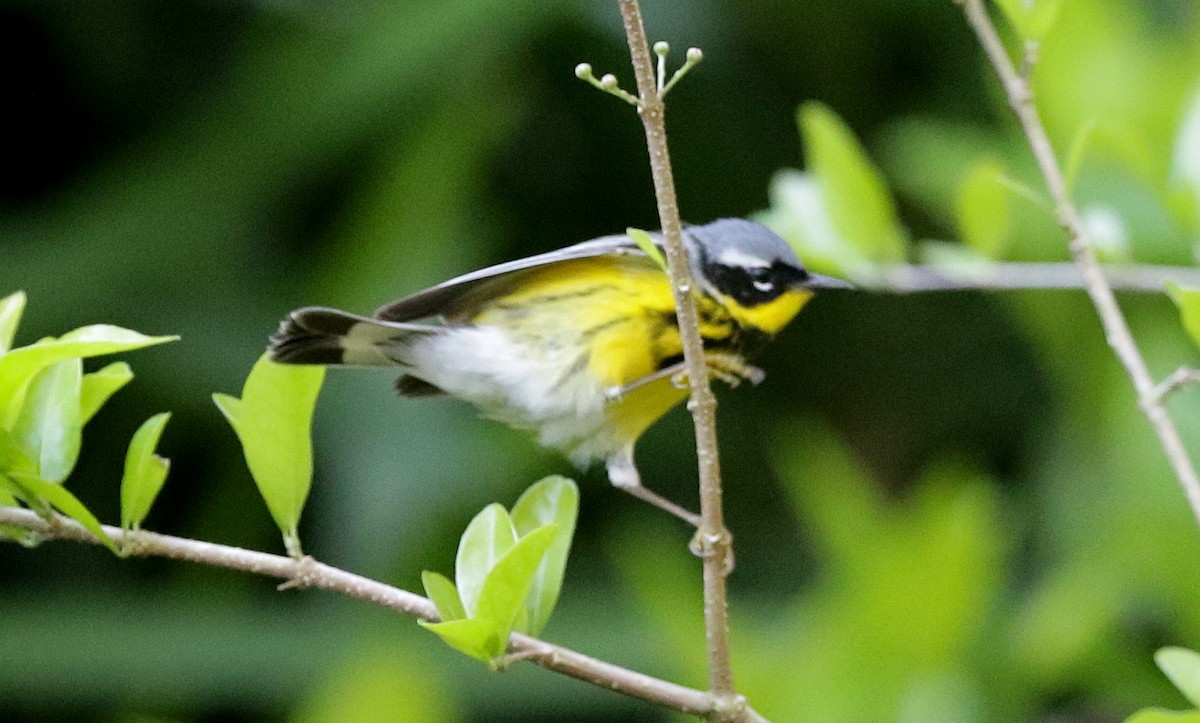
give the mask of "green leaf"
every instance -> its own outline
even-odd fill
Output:
[[[121,487],[121,526],[126,529],[138,529],[150,510],[164,483],[170,468],[170,460],[154,454],[164,429],[170,418],[170,413],[160,413],[146,420],[132,437],[126,457]]]
[[[435,633],[451,647],[473,658],[486,662],[504,654],[507,644],[507,636],[502,636],[494,623],[488,620],[474,619],[459,619],[451,621],[435,623],[421,620],[417,624]]]
[[[626,229],[627,235],[634,240],[640,249],[644,252],[665,272],[669,269],[665,258],[647,231],[631,227]]]
[[[810,101],[800,108],[798,119],[809,162],[809,169],[818,182],[825,207],[838,234],[870,260],[879,263],[897,263],[905,260],[905,234],[898,220],[894,202],[880,172],[869,159],[862,147],[842,120],[828,106]]]
[[[451,621],[466,618],[466,613],[453,582],[441,574],[430,571],[422,571],[422,582],[427,596],[434,604],[443,621]]]
[[[955,206],[958,226],[964,242],[970,247],[987,258],[997,260],[1004,255],[1009,227],[1009,201],[1008,190],[1002,181],[1005,171],[1003,164],[993,158],[978,162],[973,166],[959,190]]]
[[[31,345],[14,349],[0,359],[0,426],[11,427],[28,383],[40,370],[68,359],[98,356],[133,350],[177,340],[177,336],[150,337],[119,327],[104,325],[96,325],[81,328],[68,333],[57,339],[47,339]]]
[[[1186,698],[1195,706],[1200,707],[1200,653],[1180,647],[1165,647],[1156,652],[1154,658],[1157,665]]]
[[[33,533],[23,528],[11,525],[0,524],[0,540],[12,540],[21,544],[30,545],[36,542]],[[0,507],[15,507],[19,504],[10,491],[6,480],[0,480]]]
[[[789,242],[810,268],[818,272],[846,276],[861,277],[871,264],[860,251],[846,242],[837,232],[824,202],[819,184],[812,174],[789,169],[777,173],[771,181],[769,192],[771,203],[771,210],[758,219]]]
[[[24,401],[12,429],[14,438],[34,462],[38,476],[51,483],[60,483],[68,477],[78,458],[82,437],[82,425],[80,409],[82,384],[82,362],[78,357],[41,369],[30,382]]]
[[[539,566],[548,548],[554,541],[557,531],[557,525],[552,523],[537,529],[522,538],[504,554],[488,574],[479,597],[476,613],[472,617],[491,621],[496,626],[501,639],[506,641],[515,623],[525,610],[525,601]]]
[[[316,401],[325,376],[324,367],[275,364],[264,354],[254,366],[246,380],[241,400],[222,394],[214,394],[213,400],[239,437],[250,472],[273,518],[289,543],[289,551],[293,551],[300,516],[311,485],[313,470],[311,430]]]
[[[999,6],[1009,22],[1023,41],[1035,41],[1044,38],[1056,22],[1061,6],[1061,0],[996,0]]]
[[[467,617],[476,617],[480,596],[488,574],[503,556],[516,542],[516,535],[507,511],[499,503],[493,503],[485,508],[472,519],[460,539],[455,565],[456,585]]]
[[[550,523],[556,524],[556,534],[537,568],[525,604],[528,615],[527,623],[520,631],[534,635],[539,635],[547,623],[559,597],[578,512],[578,488],[572,480],[559,476],[552,476],[539,481],[525,491],[514,506],[511,515],[513,526],[518,536],[523,537]]]
[[[1195,343],[1200,347],[1200,289],[1184,286],[1170,281],[1166,286],[1167,292],[1180,310],[1181,320],[1185,330]]]
[[[106,547],[115,554],[120,554],[112,540],[105,532],[96,517],[73,495],[62,486],[42,479],[36,476],[22,473],[12,473],[0,476],[0,484],[7,483],[11,492],[29,504],[36,506],[37,500],[48,503],[63,514],[78,522],[96,537]]]
[[[19,291],[0,300],[0,356],[6,354],[11,348],[26,302],[26,295]]]
[[[31,474],[36,474],[36,465],[8,430],[0,428],[0,472],[21,472]]]
[[[81,423],[86,425],[111,397],[133,379],[133,374],[128,364],[124,362],[114,362],[97,371],[85,374],[83,378],[81,400]]]

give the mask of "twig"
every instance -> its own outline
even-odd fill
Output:
[[[965,15],[1002,82],[1009,104],[1019,120],[1055,205],[1056,216],[1069,237],[1069,249],[1085,281],[1085,287],[1097,311],[1108,342],[1132,381],[1141,408],[1152,425],[1196,518],[1200,523],[1200,481],[1176,426],[1166,410],[1161,397],[1156,395],[1156,386],[1093,250],[1084,235],[1077,210],[1069,195],[1061,168],[1033,101],[1030,83],[1015,68],[981,0],[954,0],[962,6]]]
[[[722,495],[715,417],[716,401],[711,389],[699,327],[689,261],[682,240],[682,232],[666,135],[663,99],[658,90],[653,59],[637,0],[618,0],[637,84],[640,115],[644,126],[668,266],[677,313],[690,392],[688,407],[693,417],[697,448],[702,521],[695,539],[703,558],[704,607],[710,690],[723,705],[711,715],[714,720],[729,721],[743,719],[744,701],[736,693],[730,660],[726,577],[732,566],[732,540],[723,520]]]
[[[1154,388],[1152,398],[1155,403],[1163,403],[1172,394],[1188,384],[1200,383],[1200,369],[1180,367],[1165,380]]]
[[[1015,263],[983,262],[928,265],[893,265],[879,268],[875,279],[854,280],[856,284],[865,289],[904,294],[911,293],[969,290],[1049,290],[1086,288],[1085,278],[1076,263]],[[1163,293],[1165,283],[1172,281],[1185,285],[1200,287],[1200,269],[1186,267],[1145,265],[1131,266],[1106,265],[1102,271],[1113,290],[1143,293]]]
[[[130,556],[163,557],[271,577],[289,582],[302,579],[304,587],[332,591],[424,620],[435,621],[439,619],[434,605],[426,598],[307,558],[300,559],[139,530],[131,533],[112,526],[103,526],[104,531]],[[722,701],[707,692],[689,688],[623,668],[535,638],[514,633],[509,643],[510,660],[529,660],[544,668],[629,696],[698,716],[708,716],[721,707]],[[100,545],[98,539],[73,520],[59,515],[44,519],[32,510],[14,507],[0,507],[0,523],[32,531],[43,540],[61,540]]]

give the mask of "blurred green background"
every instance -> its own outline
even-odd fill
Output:
[[[90,425],[80,466],[68,486],[106,520],[115,520],[123,448],[141,420],[158,411],[175,412],[161,447],[174,468],[147,528],[274,552],[281,542],[210,393],[236,392],[279,318],[297,305],[325,304],[363,311],[456,273],[634,226],[657,227],[640,125],[629,108],[576,80],[571,69],[582,60],[631,82],[616,4],[599,0],[175,0],[0,0],[0,51],[7,124],[0,175],[0,295],[24,288],[31,297],[19,343],[100,321],[184,340],[127,356],[139,376]],[[818,298],[765,354],[766,384],[719,394],[728,522],[738,542],[731,606],[738,682],[760,711],[778,721],[1117,721],[1143,705],[1184,706],[1150,658],[1161,644],[1200,646],[1200,537],[1178,487],[1082,292],[897,295],[859,292]],[[0,544],[0,721],[655,721],[670,715],[529,666],[491,675],[406,619],[325,593],[275,591],[270,580],[156,560],[118,561],[99,549],[51,543],[32,551]],[[803,163],[794,114],[801,101],[820,99],[845,119],[884,170],[912,239],[955,239],[954,193],[974,162],[992,156],[1036,188],[1028,155],[959,10],[950,0],[644,0],[650,37],[704,48],[707,59],[670,98],[671,141],[684,218],[696,222],[766,209],[774,173]],[[568,464],[456,402],[394,399],[387,372],[331,373],[316,415],[317,479],[300,534],[317,559],[414,590],[422,568],[451,571],[457,536],[474,513]],[[1179,205],[1179,174],[1200,178],[1200,7],[1192,0],[1065,0],[1035,77],[1048,128],[1061,149],[1086,121],[1096,128],[1076,186],[1080,204],[1117,218],[1119,254],[1141,262],[1194,265],[1195,222]],[[595,469],[581,476],[582,517],[561,603],[545,636],[596,656],[694,686],[705,684],[698,562],[687,551],[688,530],[615,491]],[[695,507],[690,421],[676,409],[638,447],[641,472],[656,490]],[[1197,361],[1165,296],[1121,296],[1155,374]],[[1012,259],[1064,260],[1065,244],[1045,210],[1013,200]],[[1200,455],[1200,402],[1186,391],[1170,404],[1192,449]]]

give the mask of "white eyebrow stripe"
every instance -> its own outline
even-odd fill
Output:
[[[717,263],[721,265],[734,267],[757,268],[767,268],[771,266],[771,262],[760,257],[749,254],[737,248],[725,248],[720,251],[717,258]]]

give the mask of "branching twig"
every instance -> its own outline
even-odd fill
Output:
[[[978,264],[896,265],[879,268],[876,280],[854,280],[860,288],[900,294],[943,291],[974,290],[988,291],[1025,290],[1086,289],[1085,277],[1075,263],[1011,263],[985,262]],[[1172,281],[1189,286],[1200,287],[1200,269],[1184,267],[1144,265],[1128,266],[1107,265],[1102,268],[1112,290],[1145,293],[1163,293],[1165,284]]]
[[[439,618],[434,606],[427,598],[306,558],[299,559],[144,531],[130,533],[116,527],[104,526],[104,530],[128,555],[169,558],[276,578],[294,586],[328,590],[388,608],[419,619],[435,621]],[[508,650],[515,660],[529,660],[544,668],[611,690],[686,713],[702,716],[712,715],[724,703],[710,693],[685,687],[604,662],[536,638],[515,633],[511,636]],[[45,540],[65,540],[99,545],[99,540],[72,519],[55,515],[48,521],[31,510],[0,506],[0,523],[32,531]]]
[[[726,588],[726,577],[732,566],[732,541],[724,523],[715,416],[716,401],[710,386],[699,327],[689,262],[682,240],[682,232],[666,135],[663,100],[658,87],[654,63],[637,0],[618,0],[637,83],[639,112],[644,126],[668,266],[677,313],[691,395],[688,407],[693,416],[697,448],[702,522],[695,538],[703,558],[704,604],[710,690],[721,703],[722,711],[714,711],[714,720],[742,720],[745,703],[736,694],[730,661]]]
[[[1133,382],[1139,405],[1151,423],[1195,515],[1200,523],[1200,480],[1174,423],[1167,412],[1156,386],[1093,250],[1084,235],[1078,212],[1068,193],[1063,173],[1033,101],[1031,85],[1014,66],[981,0],[954,0],[962,6],[966,17],[1002,82],[1009,104],[1019,121],[1054,202],[1056,216],[1069,237],[1069,249],[1084,279],[1086,289],[1096,308],[1108,342]]]

